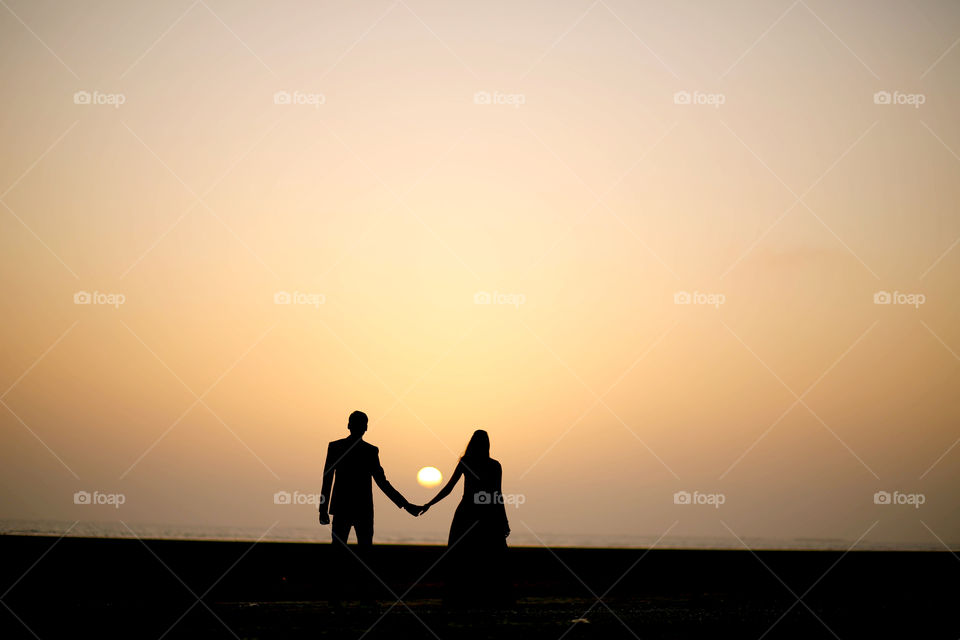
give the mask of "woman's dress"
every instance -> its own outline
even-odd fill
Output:
[[[464,457],[459,463],[454,476],[462,474],[464,478],[464,494],[454,514],[448,539],[446,580],[447,584],[446,599],[452,603],[471,605],[484,605],[509,602],[512,598],[510,583],[505,564],[506,538],[509,531],[501,485],[502,469],[499,462],[491,458],[472,458]]]

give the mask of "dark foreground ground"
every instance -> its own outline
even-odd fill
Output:
[[[518,548],[509,550],[509,567],[517,603],[503,609],[444,608],[439,560],[445,548],[422,546],[377,546],[370,562],[376,592],[362,600],[347,592],[339,605],[331,601],[337,573],[328,544],[126,540],[0,536],[0,625],[0,638],[374,638],[495,639],[664,638],[960,638],[960,559],[947,552],[907,552],[731,551]]]

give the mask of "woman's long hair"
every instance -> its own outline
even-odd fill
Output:
[[[490,442],[488,433],[484,430],[478,430],[474,432],[469,441],[463,454],[462,458],[480,459],[490,457]]]

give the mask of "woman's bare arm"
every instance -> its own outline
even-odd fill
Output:
[[[496,482],[498,502],[499,502],[498,507],[502,521],[504,537],[509,536],[510,530],[508,520],[506,515],[502,485],[502,468],[498,462],[496,468]]]
[[[449,495],[463,474],[462,464],[459,461],[452,476],[446,484],[431,501],[424,505],[424,509],[426,509],[440,501]]]

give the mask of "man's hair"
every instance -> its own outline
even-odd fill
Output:
[[[356,428],[365,428],[368,422],[368,417],[363,411],[353,411],[348,418],[348,429],[352,431]]]

